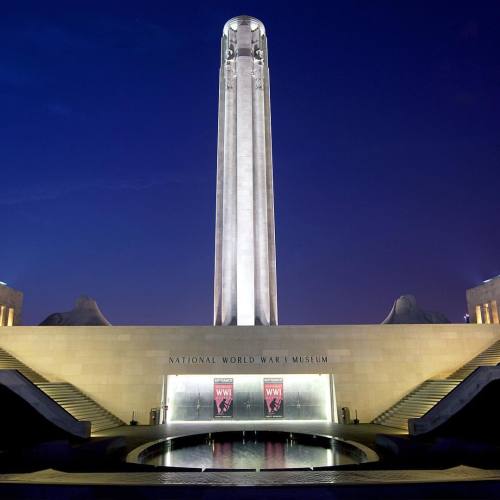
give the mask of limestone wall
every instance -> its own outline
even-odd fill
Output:
[[[426,379],[452,372],[500,338],[499,325],[443,325],[359,325],[252,327],[38,327],[21,327],[5,328],[0,331],[0,346],[52,381],[66,381],[73,384],[123,420],[129,421],[133,409],[141,423],[147,423],[150,409],[160,404],[162,374],[239,374],[334,373],[338,407],[345,406],[356,409],[362,422],[368,422]]]

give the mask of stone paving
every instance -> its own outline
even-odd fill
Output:
[[[209,485],[216,486],[261,486],[284,485],[344,485],[404,483],[433,483],[483,481],[500,481],[500,471],[480,469],[464,466],[443,470],[400,470],[330,471],[276,471],[254,472],[207,472],[203,473],[183,472],[136,472],[102,473],[65,473],[51,469],[27,474],[0,474],[0,484],[17,483],[58,484],[111,485],[160,485],[183,486]]]

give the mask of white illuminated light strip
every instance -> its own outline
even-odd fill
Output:
[[[335,465],[334,462],[333,456],[333,452],[331,448],[327,448],[326,450],[327,458],[327,466],[331,466]]]
[[[338,414],[338,409],[336,395],[335,386],[333,386],[334,408],[333,406],[334,412],[332,420],[335,422],[333,423],[339,423]],[[332,382],[334,382],[334,375],[332,378]]]
[[[325,394],[324,398],[325,402],[325,410],[326,419],[329,423],[332,421],[332,397],[335,393],[335,386],[332,387],[331,384],[333,384],[333,377],[329,375],[324,375],[329,378],[327,383],[323,385],[325,389]],[[335,398],[334,396],[333,401],[335,404]]]
[[[233,378],[234,380],[241,379],[258,378],[263,383],[264,378],[283,378],[283,382],[293,382],[293,378],[314,377],[320,376],[324,381],[324,377],[328,377],[328,381],[323,383],[325,419],[292,420],[284,418],[274,419],[265,418],[261,419],[249,420],[226,419],[222,420],[217,419],[205,420],[172,420],[170,416],[173,412],[171,410],[167,411],[167,423],[184,424],[182,423],[197,424],[221,423],[228,424],[239,424],[266,423],[273,422],[273,425],[282,422],[308,423],[321,422],[338,422],[336,411],[336,399],[334,383],[334,377],[327,374],[257,374],[253,375],[243,374],[209,374],[205,375],[167,375],[167,405],[171,407],[176,387],[179,382],[196,382],[196,379],[206,381],[207,377],[214,378]],[[333,398],[333,405],[335,413],[332,416],[332,396]]]
[[[248,420],[237,420],[228,418],[219,420],[218,419],[206,420],[195,420],[191,421],[173,420],[167,420],[167,422],[177,425],[190,425],[195,424],[204,425],[216,423],[219,424],[234,424],[247,424],[264,423],[273,425],[277,425],[284,422],[289,423],[296,423],[300,424],[307,423],[321,423],[330,422],[326,419],[294,420],[282,418],[275,418]]]

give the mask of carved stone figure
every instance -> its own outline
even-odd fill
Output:
[[[425,311],[418,306],[415,297],[412,295],[403,295],[396,300],[390,312],[382,324],[435,324],[450,323],[449,319],[444,314],[437,312]]]
[[[95,300],[87,296],[81,295],[76,301],[75,306],[72,310],[65,312],[52,314],[40,323],[40,326],[111,326],[110,322],[106,319],[100,310]]]

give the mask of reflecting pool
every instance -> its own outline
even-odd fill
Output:
[[[141,447],[133,461],[154,466],[206,469],[276,469],[329,467],[338,465],[357,464],[369,460],[365,452],[354,443],[335,439],[329,436],[318,436],[303,434],[265,431],[257,432],[221,432],[161,440]]]

